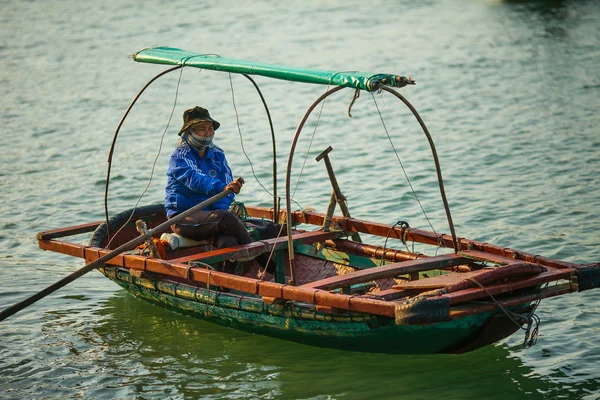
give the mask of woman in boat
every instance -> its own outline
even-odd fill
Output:
[[[245,181],[240,177],[234,180],[223,150],[213,144],[214,132],[219,128],[220,123],[212,119],[207,109],[198,106],[183,112],[184,125],[179,132],[180,138],[178,145],[173,152],[169,161],[165,199],[165,207],[168,219],[221,192],[230,189],[234,192],[214,203],[208,207],[189,216],[180,223],[174,224],[171,228],[176,234],[195,240],[205,240],[213,238],[213,245],[218,248],[228,247],[250,243],[252,239],[241,220],[227,209],[241,189]]]

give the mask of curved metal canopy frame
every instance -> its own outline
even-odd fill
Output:
[[[286,172],[286,212],[288,247],[291,275],[291,280],[288,282],[293,285],[295,284],[295,279],[294,270],[295,266],[294,253],[292,234],[292,226],[291,201],[290,186],[292,162],[295,149],[301,132],[308,118],[314,109],[319,103],[332,94],[345,88],[343,86],[339,86],[329,90],[322,95],[309,107],[297,128],[291,145]]]
[[[419,123],[429,142],[436,169],[440,191],[452,237],[453,245],[455,253],[460,250],[460,244],[456,237],[455,230],[450,210],[445,192],[440,164],[436,149],[432,138],[424,122],[412,104],[404,97],[396,91],[390,88],[382,87],[382,89],[394,95],[406,105],[411,111]]]
[[[146,84],[138,93],[132,101],[121,119],[115,131],[108,157],[108,164],[105,190],[104,203],[107,231],[107,237],[110,241],[109,220],[108,205],[108,192],[113,154],[118,134],[126,118],[133,107],[144,91],[155,81],[166,74],[184,67],[186,65],[178,65],[178,66],[165,70],[158,74],[149,81]],[[241,74],[244,76],[253,84],[258,93],[265,108],[270,127],[272,139],[273,163],[273,186],[274,208],[274,221],[278,221],[279,210],[277,196],[277,187],[276,148],[276,144],[274,130],[270,112],[265,99],[261,91],[255,81],[248,74]]]
[[[273,198],[274,202],[273,213],[273,221],[276,222],[279,220],[279,204],[277,196],[277,167],[276,146],[276,142],[272,120],[269,109],[266,103],[266,101],[261,91],[255,81],[247,74],[243,74],[254,86],[258,93],[264,106],[268,119],[271,132],[272,140],[273,166]]]
[[[291,274],[291,279],[289,283],[293,285],[295,281],[294,272],[295,263],[293,246],[292,233],[291,196],[290,190],[291,172],[294,153],[301,132],[308,118],[316,106],[320,104],[326,98],[344,88],[340,86],[327,91],[322,95],[309,107],[297,128],[291,146],[290,153],[288,159],[286,175],[286,213],[288,244],[288,248]],[[429,142],[433,156],[437,174],[440,191],[452,237],[454,250],[456,252],[460,250],[445,192],[439,161],[433,140],[425,124],[416,110],[404,97],[394,90],[383,86],[382,89],[394,95],[406,105],[410,109],[422,128]]]
[[[149,81],[146,84],[138,93],[132,101],[120,121],[114,134],[109,153],[107,162],[108,162],[104,201],[105,215],[107,231],[107,238],[110,242],[111,236],[110,238],[108,203],[108,192],[112,162],[112,158],[118,134],[124,122],[134,105],[146,89],[155,81],[162,76],[179,69],[183,67],[183,64],[166,70],[158,74]]]

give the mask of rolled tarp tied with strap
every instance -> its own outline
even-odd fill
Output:
[[[201,54],[175,48],[165,47],[144,48],[131,56],[133,60],[139,62],[172,65],[184,65],[190,67],[241,74],[265,76],[271,78],[304,83],[322,84],[347,87],[369,91],[379,90],[382,86],[399,87],[416,84],[411,78],[399,75],[380,73],[368,73],[353,71],[332,71],[316,70],[268,64],[222,57],[214,54]]]
[[[575,266],[576,273],[579,292],[595,288],[600,288],[600,263],[593,263],[579,266]]]

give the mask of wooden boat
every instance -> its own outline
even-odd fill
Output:
[[[237,247],[216,249],[208,243],[197,243],[158,254],[152,248],[162,234],[157,228],[165,225],[166,217],[162,203],[125,211],[107,220],[38,233],[40,248],[83,258],[88,264],[109,256],[98,269],[107,277],[142,299],[211,321],[239,329],[311,345],[356,351],[388,353],[420,353],[465,352],[496,342],[521,329],[526,331],[526,343],[535,339],[536,322],[535,309],[542,299],[598,287],[600,283],[600,264],[576,264],[456,236],[444,191],[441,173],[433,142],[422,120],[409,102],[392,88],[415,83],[409,78],[387,74],[342,73],[282,67],[198,54],[170,48],[155,48],[141,50],[133,56],[134,61],[176,65],[154,78],[184,66],[243,74],[259,89],[249,74],[309,83],[326,84],[332,88],[311,105],[299,125],[290,151],[286,180],[286,208],[280,210],[275,188],[273,208],[246,206],[247,217],[281,223],[280,234]],[[333,188],[332,199],[327,212],[291,211],[290,174],[295,145],[308,115],[325,97],[345,87],[368,91],[383,90],[392,94],[409,106],[430,141],[451,234],[442,234],[414,228],[405,223],[394,226],[351,218],[325,150],[317,159],[325,161]],[[413,252],[362,243],[359,233],[423,244],[431,251]],[[136,244],[145,241],[148,249],[114,253],[139,237],[135,221],[144,221],[148,230]],[[66,237],[93,231],[88,246],[70,242]],[[271,274],[254,258],[265,253],[275,263]],[[241,262],[244,267],[241,274],[225,271],[223,265],[231,260]],[[337,203],[343,215],[333,215]]]

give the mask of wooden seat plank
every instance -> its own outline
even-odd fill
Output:
[[[433,277],[424,278],[412,281],[400,283],[393,286],[393,289],[401,290],[412,289],[425,289],[429,290],[446,287],[446,286],[457,283],[463,280],[475,277],[487,271],[486,269],[482,269],[482,270],[460,273],[453,272]]]
[[[377,279],[389,278],[400,275],[437,269],[441,269],[471,263],[472,261],[452,253],[450,254],[421,259],[411,260],[365,269],[342,275],[338,275],[306,284],[301,286],[318,289],[331,290],[337,288],[344,287]]]
[[[463,257],[483,262],[491,262],[501,264],[508,264],[520,261],[515,259],[499,255],[472,250],[459,251],[459,255],[463,256]]]
[[[407,297],[414,295],[416,293],[413,291],[402,290],[390,289],[377,292],[372,292],[362,295],[361,297],[369,298],[373,298],[385,301],[389,301]]]
[[[280,238],[269,239],[250,243],[243,245],[209,251],[188,256],[169,260],[174,263],[186,263],[191,261],[216,262],[238,258],[253,257],[267,251],[271,251],[275,246],[275,250],[287,248],[288,242],[288,237],[278,237]],[[324,240],[336,239],[340,237],[342,233],[338,231],[331,231],[327,232],[319,231],[304,232],[291,235],[294,243],[295,244],[305,244],[326,241]]]
[[[62,228],[57,229],[38,233],[37,238],[39,241],[48,240],[70,236],[94,231],[103,221],[95,222]]]

